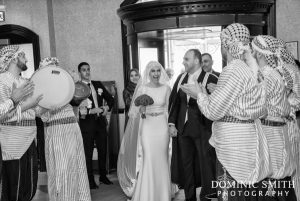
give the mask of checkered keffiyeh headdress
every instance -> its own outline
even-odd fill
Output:
[[[0,73],[5,72],[7,69],[12,59],[17,58],[20,52],[19,51],[19,46],[17,45],[10,45],[3,47],[0,51]]]
[[[227,49],[229,50],[229,52],[234,58],[241,59],[241,55],[243,54],[245,50],[249,48],[250,38],[250,33],[248,28],[242,24],[236,23],[235,23],[228,26],[224,29],[222,31],[220,36],[222,45]]]
[[[48,57],[44,58],[41,62],[40,61],[39,68],[41,68],[52,65],[59,66],[59,62],[57,58],[55,57]]]
[[[287,84],[287,88],[292,89],[293,87],[293,79],[289,72],[290,72],[288,68],[289,68],[289,66],[285,64],[289,64],[296,65],[293,55],[287,49],[286,43],[281,39],[278,39],[277,37],[277,50],[279,53],[280,59],[282,62],[282,71],[286,80]]]
[[[281,60],[282,59],[284,63],[289,64],[296,65],[294,58],[291,52],[287,50],[287,47],[285,42],[281,39],[277,39],[278,43],[278,48],[280,52],[281,56]]]
[[[280,56],[278,56],[277,46],[278,41],[273,37],[268,35],[258,35],[253,39],[251,44],[253,49],[259,52],[264,55],[266,59],[269,66],[273,68],[277,68],[279,64],[278,61]]]
[[[287,88],[291,89],[293,86],[293,81],[291,76],[284,65],[284,62],[281,55],[281,52],[283,48],[283,44],[277,39],[271,36],[265,35],[259,35],[254,38],[252,42],[252,48],[257,51],[265,55],[267,62],[269,66],[275,69],[280,73],[285,84]]]

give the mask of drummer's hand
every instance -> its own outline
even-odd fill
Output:
[[[103,113],[100,115],[105,116],[106,116],[109,110],[109,107],[107,106],[100,106],[102,107],[99,107],[103,109]]]
[[[16,88],[16,84],[14,83],[12,87],[12,91],[11,98],[15,104],[17,104],[22,100],[26,98],[28,96],[32,94],[34,89],[34,85],[33,82],[29,82],[25,83],[18,88]]]
[[[26,100],[21,106],[22,111],[23,111],[36,107],[41,100],[42,100],[43,96],[42,94],[40,95],[35,98],[29,98],[27,102]]]

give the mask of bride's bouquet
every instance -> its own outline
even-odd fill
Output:
[[[153,104],[154,102],[154,100],[149,96],[145,94],[141,94],[143,95],[138,96],[135,100],[134,102],[136,107],[141,106],[148,106]],[[145,112],[143,111],[141,116],[144,120],[146,117]]]

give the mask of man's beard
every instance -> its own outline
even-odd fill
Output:
[[[18,68],[22,70],[22,71],[26,71],[28,68],[26,64],[21,62],[19,59],[17,64]]]
[[[226,61],[227,63],[227,52],[224,47],[221,47],[221,49],[222,61]]]

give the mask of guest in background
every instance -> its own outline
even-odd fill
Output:
[[[208,72],[213,74],[217,76],[218,78],[220,75],[220,73],[213,70],[212,65],[213,67],[213,60],[211,54],[207,53],[203,53],[202,56],[202,60],[203,64],[202,67],[205,72]]]
[[[109,185],[113,183],[106,177],[107,172],[106,167],[107,143],[107,127],[108,123],[106,117],[107,112],[111,109],[114,103],[114,99],[110,93],[106,89],[102,83],[98,81],[91,80],[90,65],[86,62],[81,62],[78,66],[78,71],[81,77],[81,81],[86,84],[90,87],[92,92],[88,99],[91,103],[91,107],[79,108],[80,118],[80,126],[82,133],[84,145],[86,159],[87,169],[89,180],[90,188],[94,189],[98,188],[94,180],[92,161],[94,147],[95,142],[98,154],[98,165],[100,177],[99,182]],[[107,102],[107,106],[103,103]]]
[[[128,113],[131,103],[134,92],[135,89],[139,79],[140,79],[140,75],[138,69],[137,69],[134,68],[129,71],[129,81],[126,88],[124,89],[123,94],[123,98],[125,105],[125,122],[124,129],[125,129],[129,118],[128,115]]]
[[[209,53],[206,53],[202,54],[202,69],[206,72],[210,73],[216,77],[217,78],[219,78],[220,74],[220,73],[213,70],[212,65],[213,67],[213,62],[212,57]],[[216,87],[216,84],[214,83],[209,83],[207,87],[208,87],[209,92],[212,93]]]
[[[174,70],[171,68],[166,68],[165,70],[168,76],[170,81],[169,80],[170,84],[169,82],[171,89],[173,87],[174,83],[174,79],[173,78],[174,74]]]

